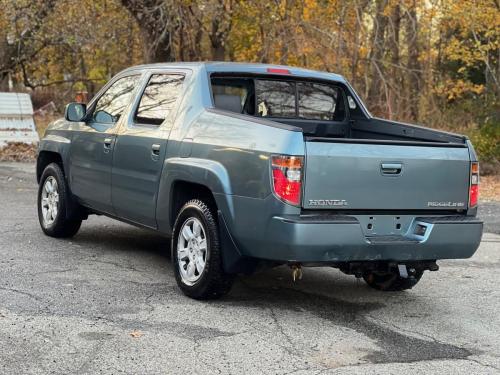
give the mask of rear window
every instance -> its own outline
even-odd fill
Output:
[[[257,106],[257,115],[263,117],[281,117],[290,118],[297,117],[296,110],[296,91],[295,82],[291,82],[271,80],[255,80],[255,91]]]
[[[234,112],[261,117],[276,118],[291,118],[309,120],[332,121],[343,121],[346,113],[344,99],[340,87],[333,85],[312,82],[270,79],[248,78],[235,78],[217,77],[212,79],[212,89],[215,107]]]
[[[307,119],[326,120],[335,120],[337,105],[340,98],[343,105],[343,101],[340,97],[340,88],[327,85],[312,83],[298,83],[298,117]]]
[[[213,95],[216,109],[217,108],[228,110],[233,112],[242,113],[253,115],[255,109],[254,84],[252,79],[226,78],[212,78],[211,82]]]

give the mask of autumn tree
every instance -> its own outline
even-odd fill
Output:
[[[174,60],[171,41],[171,31],[173,22],[172,17],[172,9],[175,9],[176,4],[172,1],[162,0],[121,0],[122,4],[130,13],[137,22],[141,34],[144,51],[144,58],[145,62],[165,62]]]
[[[17,90],[29,90],[35,97],[42,92],[54,98],[66,97],[76,90],[95,91],[116,72],[130,65],[147,62],[223,60],[286,64],[339,73],[346,77],[366,101],[373,115],[409,122],[422,122],[428,125],[467,133],[475,139],[481,154],[500,160],[500,151],[495,151],[500,140],[496,129],[500,129],[500,3],[496,0],[241,0],[0,0],[0,85],[6,90],[9,76]]]
[[[6,89],[7,85],[7,78],[13,73],[19,70],[24,71],[27,63],[36,58],[39,52],[58,41],[51,38],[45,30],[45,22],[47,18],[51,13],[56,3],[56,0],[39,1],[30,1],[0,0],[0,6],[4,14],[0,19],[0,65],[0,88]],[[28,83],[25,79],[24,83]]]

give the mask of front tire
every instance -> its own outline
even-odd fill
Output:
[[[219,241],[218,226],[211,210],[202,200],[194,199],[186,203],[181,209],[175,222],[171,248],[172,254],[172,261],[176,280],[179,287],[185,295],[195,299],[212,299],[221,297],[230,291],[234,277],[224,271],[222,263],[222,255]]]
[[[41,176],[38,192],[38,216],[40,225],[43,232],[49,236],[59,238],[66,238],[74,236],[78,231],[83,220],[67,220],[67,210],[70,205],[70,195],[63,172],[58,164],[52,163],[46,167]]]
[[[410,289],[414,287],[420,280],[423,274],[423,271],[417,271],[412,275],[411,275],[406,278],[400,277],[398,270],[394,269],[387,272],[370,272],[363,275],[363,278],[368,285],[372,288],[382,291],[401,291]]]

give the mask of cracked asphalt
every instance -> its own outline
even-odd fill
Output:
[[[364,283],[333,269],[305,269],[303,280],[293,284],[290,271],[283,267],[238,279],[230,295],[219,301],[199,302],[184,297],[176,286],[169,256],[169,240],[152,233],[103,217],[91,217],[72,240],[58,240],[44,236],[39,228],[36,212],[36,186],[33,164],[1,164],[0,169],[0,374],[283,374],[287,373],[374,374],[426,373],[439,374],[500,374],[500,203],[490,202],[482,204],[481,215],[486,219],[486,231],[480,248],[472,259],[440,262],[440,272],[427,273],[415,288],[406,292],[387,294],[369,289]]]

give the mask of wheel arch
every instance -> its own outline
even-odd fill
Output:
[[[175,180],[172,185],[170,196],[169,222],[172,230],[178,214],[183,205],[192,199],[199,199],[209,206],[215,216],[218,210],[218,206],[214,196],[210,188],[205,185],[190,181],[182,180]]]
[[[184,204],[190,200],[197,198],[203,201],[212,208],[214,216],[218,222],[221,248],[223,259],[223,265],[226,272],[233,273],[245,272],[250,274],[253,270],[255,262],[243,256],[239,250],[236,242],[233,238],[226,223],[224,217],[233,216],[233,210],[232,193],[229,176],[225,167],[219,162],[210,160],[190,158],[176,158],[172,160],[167,160],[160,183],[156,214],[159,231],[171,236],[177,214]]]
[[[63,160],[61,156],[58,152],[42,150],[38,154],[37,158],[36,171],[36,175],[37,183],[39,183],[43,172],[49,164],[54,163],[58,164],[63,172],[65,174]]]
[[[66,187],[69,195],[68,205],[66,209],[66,217],[70,220],[81,219],[85,220],[88,216],[87,211],[83,209],[78,203],[76,197],[73,196],[69,182],[68,157],[69,149],[71,142],[69,139],[60,135],[50,134],[41,140],[38,153],[36,167],[36,173],[37,183],[40,183],[43,172],[48,165],[52,163],[56,163],[60,167],[67,185]]]
[[[159,230],[165,234],[170,235],[175,221],[176,214],[183,204],[190,199],[197,198],[205,198],[214,206],[214,215],[219,210],[225,212],[231,205],[230,199],[231,193],[231,188],[228,173],[225,167],[219,162],[204,159],[190,158],[173,158],[166,160],[159,186],[156,215]]]
[[[71,140],[68,138],[60,135],[52,134],[48,134],[40,141],[37,159],[36,174],[37,181],[38,183],[45,167],[53,162],[59,164],[66,178],[68,178],[66,165],[66,161]]]

